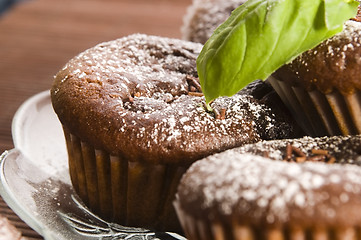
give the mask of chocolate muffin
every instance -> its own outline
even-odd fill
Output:
[[[229,0],[225,1],[217,0],[194,0],[188,8],[187,14],[184,17],[184,22],[182,28],[182,38],[185,40],[202,43],[204,44],[213,33],[216,28],[221,24],[230,16],[232,11],[244,3],[246,0]],[[304,131],[300,128],[291,115],[288,109],[274,90],[268,81],[257,80],[250,84],[240,91],[241,94],[248,94],[264,103],[279,115],[281,115],[288,120],[286,122],[293,122],[292,125],[296,127],[298,132],[297,136],[301,136],[304,135]]]
[[[272,109],[253,96],[252,93],[262,99],[265,95],[262,90],[257,91],[257,84],[230,98],[218,98],[209,107],[205,105],[197,77],[195,62],[202,45],[181,40],[136,34],[116,40],[100,44],[80,54],[68,62],[56,76],[51,92],[53,106],[63,126],[67,144],[71,180],[75,190],[87,206],[104,219],[125,225],[149,228],[156,230],[181,232],[172,203],[180,177],[193,162],[211,154],[264,139],[288,138],[297,134],[297,126],[284,115],[281,110]]]
[[[233,150],[239,153],[247,153],[266,157],[273,160],[284,161],[302,162],[309,161],[314,161],[330,163],[349,164],[347,163],[361,166],[361,135],[355,135],[353,136],[350,135],[346,136],[318,137],[313,138],[313,137],[306,136],[302,138],[294,139],[275,140],[267,141],[262,141],[252,144],[248,144]]]
[[[316,149],[319,151],[308,154],[308,162],[298,163],[289,159],[285,161],[276,161],[271,159],[283,159],[286,154],[282,154],[290,141],[269,141],[249,145],[210,156],[193,164],[184,175],[180,183],[175,204],[180,219],[189,240],[252,239],[262,240],[295,239],[329,240],[334,239],[361,239],[361,217],[359,213],[361,209],[361,169],[359,165],[361,160],[361,136],[316,139],[305,138],[291,142],[306,152]],[[331,154],[336,162],[349,164],[329,164],[311,159],[313,154],[321,154],[321,149],[324,155]],[[265,155],[265,157],[253,154]]]
[[[312,136],[361,134],[361,83],[360,79],[361,73],[360,63],[361,49],[361,23],[357,19],[346,21],[342,32],[325,41],[313,49],[305,52],[290,63],[285,65],[278,70],[268,79],[283,101],[289,108],[299,123],[308,134]]]
[[[221,24],[230,16],[232,11],[245,2],[247,0],[193,0],[192,4],[188,7],[187,12],[183,20],[183,25],[181,29],[182,33],[182,38],[185,40],[202,43],[204,44],[209,38],[212,34],[215,29]]]

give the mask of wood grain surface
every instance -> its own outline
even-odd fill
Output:
[[[191,4],[191,0],[72,0],[25,0],[16,5],[0,17],[0,153],[13,147],[11,135],[11,124],[12,118],[19,106],[27,99],[37,93],[50,88],[54,74],[71,58],[80,52],[100,42],[111,40],[133,33],[142,33],[177,38],[181,37],[180,29],[183,17],[186,12],[187,7]],[[33,231],[14,214],[0,198],[0,214],[4,215],[30,239],[42,239],[39,235]]]

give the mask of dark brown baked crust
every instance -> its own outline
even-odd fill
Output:
[[[233,150],[239,153],[245,153],[264,156],[273,160],[284,161],[297,161],[297,157],[306,157],[303,160],[326,162],[332,158],[332,163],[345,164],[352,164],[361,166],[361,135],[350,135],[346,136],[319,137],[315,138],[307,136],[302,138],[294,139],[275,140],[267,141],[262,141],[252,144],[248,144]],[[288,157],[287,149],[291,146],[293,149]],[[317,155],[320,158],[312,158]]]
[[[361,199],[359,195],[361,191],[361,168],[355,165],[347,164],[327,164],[318,162],[294,163],[296,162],[275,161],[255,154],[263,155],[265,151],[275,159],[279,159],[284,146],[288,141],[270,141],[246,146],[210,156],[193,164],[182,178],[178,191],[178,204],[183,211],[197,219],[208,219],[212,221],[220,221],[224,227],[236,222],[241,225],[260,227],[269,226],[310,228],[321,227],[335,227],[339,228],[361,226],[361,217],[359,213],[361,209]],[[355,163],[359,164],[361,156],[360,148],[361,144],[361,136],[347,137],[315,138],[303,138],[292,142],[304,150],[320,147],[328,150],[348,163]]]
[[[309,91],[316,89],[325,94],[331,93],[335,89],[345,95],[351,94],[356,90],[361,90],[361,83],[360,79],[361,73],[361,22],[350,20],[345,23],[343,31],[312,49],[305,52],[295,59],[290,63],[283,66],[272,75],[277,79],[288,82],[296,86],[300,85]]]
[[[285,138],[295,136],[297,127],[285,114],[282,109],[274,110],[252,96],[249,92],[258,92],[253,90],[264,83],[259,83],[230,98],[219,98],[210,105],[216,111],[208,112],[204,106],[204,97],[188,93],[198,87],[194,82],[197,78],[195,62],[202,45],[179,40],[137,34],[113,41],[101,44],[82,53],[70,61],[56,76],[51,92],[54,109],[63,125],[73,134],[96,148],[124,158],[130,161],[143,161],[157,163],[181,163],[185,165],[210,154],[263,139]],[[218,118],[215,113],[225,111],[223,118]],[[267,91],[258,94],[258,98],[263,98]]]

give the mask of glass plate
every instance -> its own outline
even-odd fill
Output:
[[[1,164],[0,181],[1,179],[0,194],[13,211],[31,227],[47,240],[58,239],[68,240],[73,239],[115,239],[144,240],[156,239],[167,240],[186,239],[178,234],[161,232],[157,233],[145,229],[125,227],[112,223],[108,223],[90,212],[76,195],[71,185],[68,172],[66,147],[61,126],[51,106],[49,90],[36,95],[25,102],[18,110],[13,119],[12,131],[15,148],[0,155]]]

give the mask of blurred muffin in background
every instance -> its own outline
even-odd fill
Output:
[[[187,13],[184,17],[184,23],[181,29],[183,39],[204,44],[209,38],[212,34],[215,29],[228,18],[233,10],[245,2],[247,0],[193,0],[193,2],[188,8]]]

